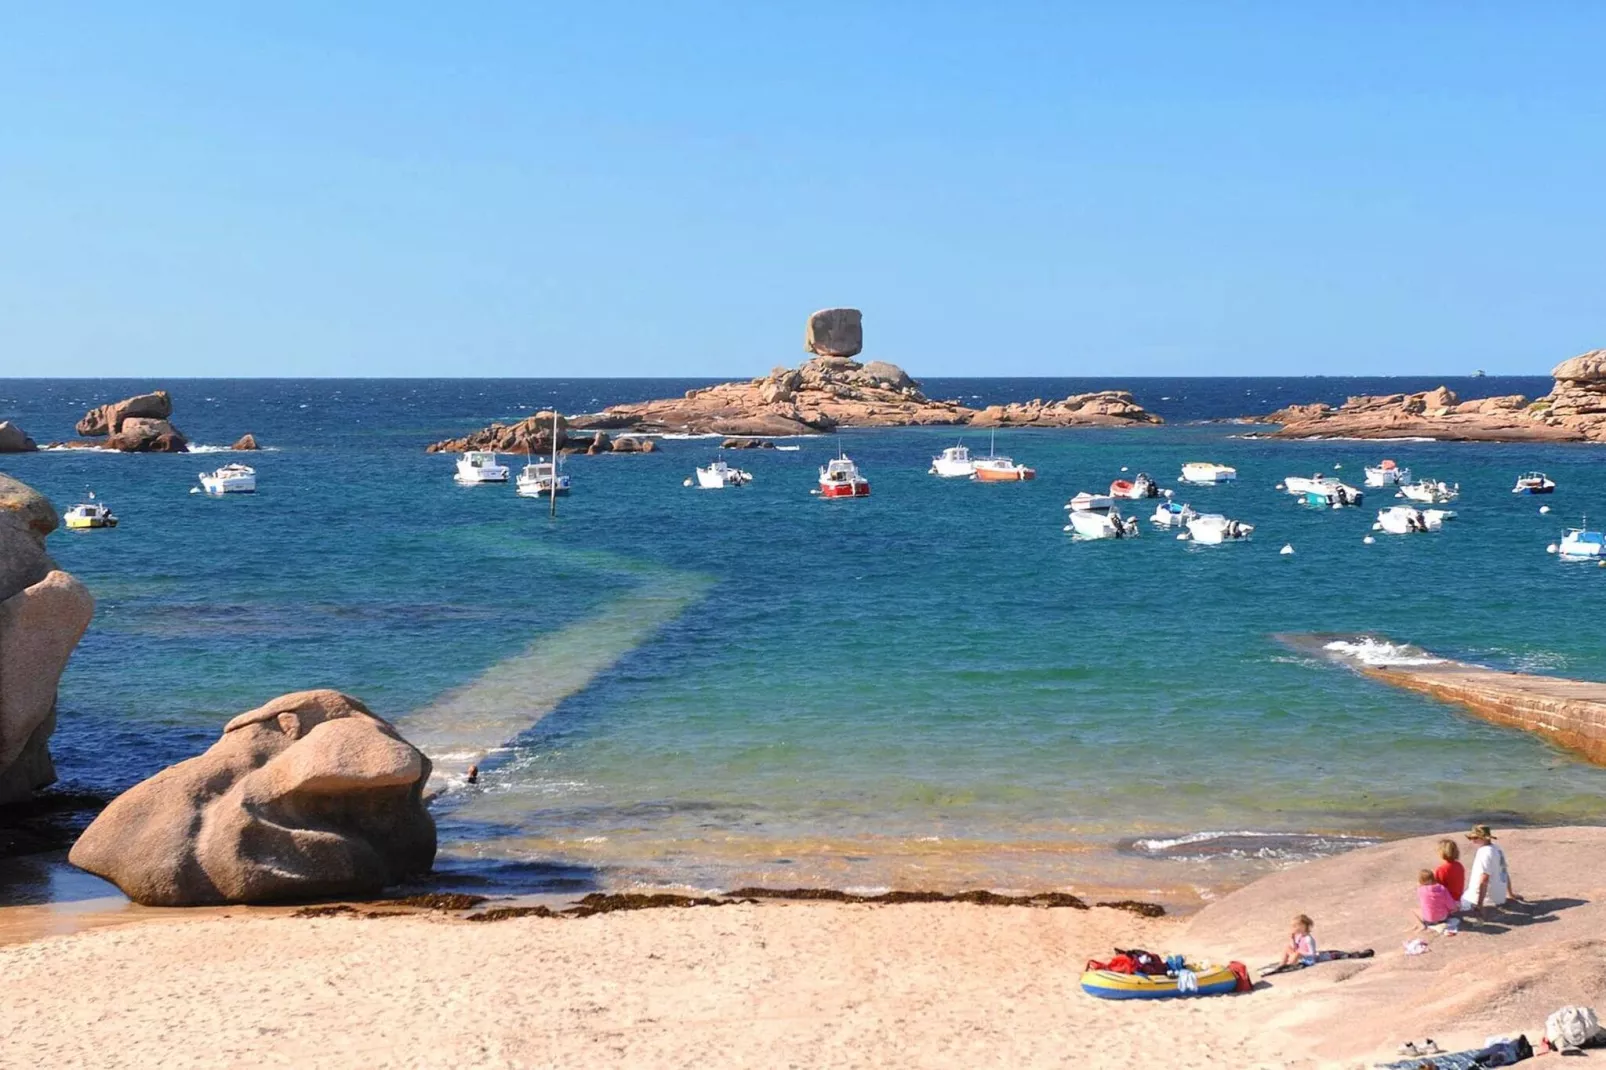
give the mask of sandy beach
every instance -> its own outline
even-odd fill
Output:
[[[1502,835],[1523,905],[1456,937],[1431,936],[1431,952],[1408,958],[1415,871],[1432,855],[1432,838],[1402,841],[1288,869],[1231,894],[1190,918],[1144,919],[1122,911],[928,904],[875,906],[785,901],[471,924],[453,915],[296,917],[288,910],[150,911],[117,925],[0,946],[0,975],[8,979],[0,1067],[408,1067],[1068,1066],[1295,1067],[1368,1065],[1408,1038],[1431,1036],[1447,1049],[1480,1045],[1491,1034],[1540,1036],[1546,1014],[1567,1003],[1606,1005],[1606,869],[1600,867],[1606,828],[1518,830]],[[1097,1001],[1077,987],[1084,960],[1126,945],[1259,965],[1277,958],[1290,914],[1310,913],[1324,949],[1376,948],[1373,960],[1322,964],[1233,996],[1145,1003]]]

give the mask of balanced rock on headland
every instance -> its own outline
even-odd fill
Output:
[[[58,569],[44,549],[45,537],[59,525],[56,510],[42,494],[0,473],[0,803],[16,801],[56,780],[47,744],[56,724],[56,695],[59,677],[93,615],[94,600],[80,581]]]
[[[0,421],[0,453],[9,453],[32,452],[37,450],[37,445],[23,430],[20,426],[10,421]]]
[[[805,335],[805,350],[821,356],[850,357],[858,355],[863,348],[862,314],[860,310],[849,308],[832,308],[818,311],[812,314],[807,321]]]
[[[1282,425],[1271,437],[1292,438],[1346,437],[1371,439],[1426,437],[1449,441],[1583,441],[1606,442],[1606,350],[1596,350],[1562,362],[1553,369],[1554,384],[1550,394],[1532,401],[1520,394],[1462,401],[1446,387],[1420,393],[1350,397],[1338,408],[1323,404],[1293,405],[1252,421]]]
[[[116,798],[71,848],[69,862],[111,881],[140,904],[170,906],[268,902],[338,896],[374,895],[389,885],[429,872],[436,852],[436,831],[421,794],[432,768],[427,758],[357,700],[330,689],[288,694],[230,720],[218,742],[201,755],[168,768]]]

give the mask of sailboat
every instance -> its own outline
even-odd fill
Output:
[[[988,458],[974,460],[974,471],[972,478],[977,481],[992,482],[1026,481],[1035,479],[1036,471],[1028,466],[1018,464],[1009,457],[996,455],[996,429],[992,434]]]

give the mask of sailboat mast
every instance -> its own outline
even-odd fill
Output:
[[[558,471],[559,443],[558,437],[559,433],[558,423],[559,414],[554,404],[554,411],[552,442],[552,471],[550,483],[549,504],[549,517],[556,517],[556,506]]]

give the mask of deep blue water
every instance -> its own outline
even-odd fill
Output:
[[[477,789],[455,786],[439,803],[445,871],[527,887],[792,884],[1180,889],[1229,881],[1333,842],[1491,821],[1602,820],[1606,772],[1425,699],[1394,692],[1279,644],[1279,632],[1374,632],[1489,663],[1583,676],[1606,674],[1606,650],[1592,633],[1606,570],[1560,564],[1543,551],[1582,512],[1606,515],[1601,447],[1423,443],[1267,443],[1217,421],[1299,402],[1432,388],[1439,379],[1324,379],[927,380],[927,393],[981,404],[1124,386],[1171,423],[1151,429],[1000,432],[997,448],[1038,467],[1037,482],[999,487],[933,479],[925,469],[956,429],[863,430],[739,456],[757,481],[744,489],[701,493],[680,484],[715,452],[707,440],[666,441],[656,454],[571,459],[575,488],[554,519],[507,487],[455,487],[451,458],[424,454],[428,442],[556,403],[568,412],[677,393],[707,380],[0,381],[0,419],[15,419],[40,441],[67,437],[86,407],[159,385],[173,392],[176,423],[198,444],[223,445],[249,430],[271,449],[256,456],[261,492],[217,501],[189,493],[197,473],[233,455],[131,456],[61,451],[4,458],[3,468],[69,505],[91,487],[124,518],[116,531],[53,536],[53,553],[97,593],[97,617],[63,680],[56,758],[66,786],[113,792],[207,746],[230,716],[288,690],[329,685],[354,693],[429,746],[446,771],[478,741],[470,720],[507,727]],[[1138,541],[1076,544],[1061,530],[1064,500],[1132,469],[1171,483],[1188,459],[1235,464],[1236,485],[1179,491],[1186,501],[1258,524],[1252,543],[1206,549],[1149,529]],[[1438,535],[1364,542],[1376,508],[1315,514],[1274,489],[1284,476],[1339,466],[1353,482],[1382,455],[1463,486],[1457,519]],[[875,484],[869,500],[826,503],[809,496],[816,468],[841,441]],[[1550,517],[1508,491],[1517,472],[1537,466],[1560,482]],[[1449,380],[1463,396],[1546,392],[1548,379]],[[1132,844],[1227,831],[1264,834],[1156,852]]]

